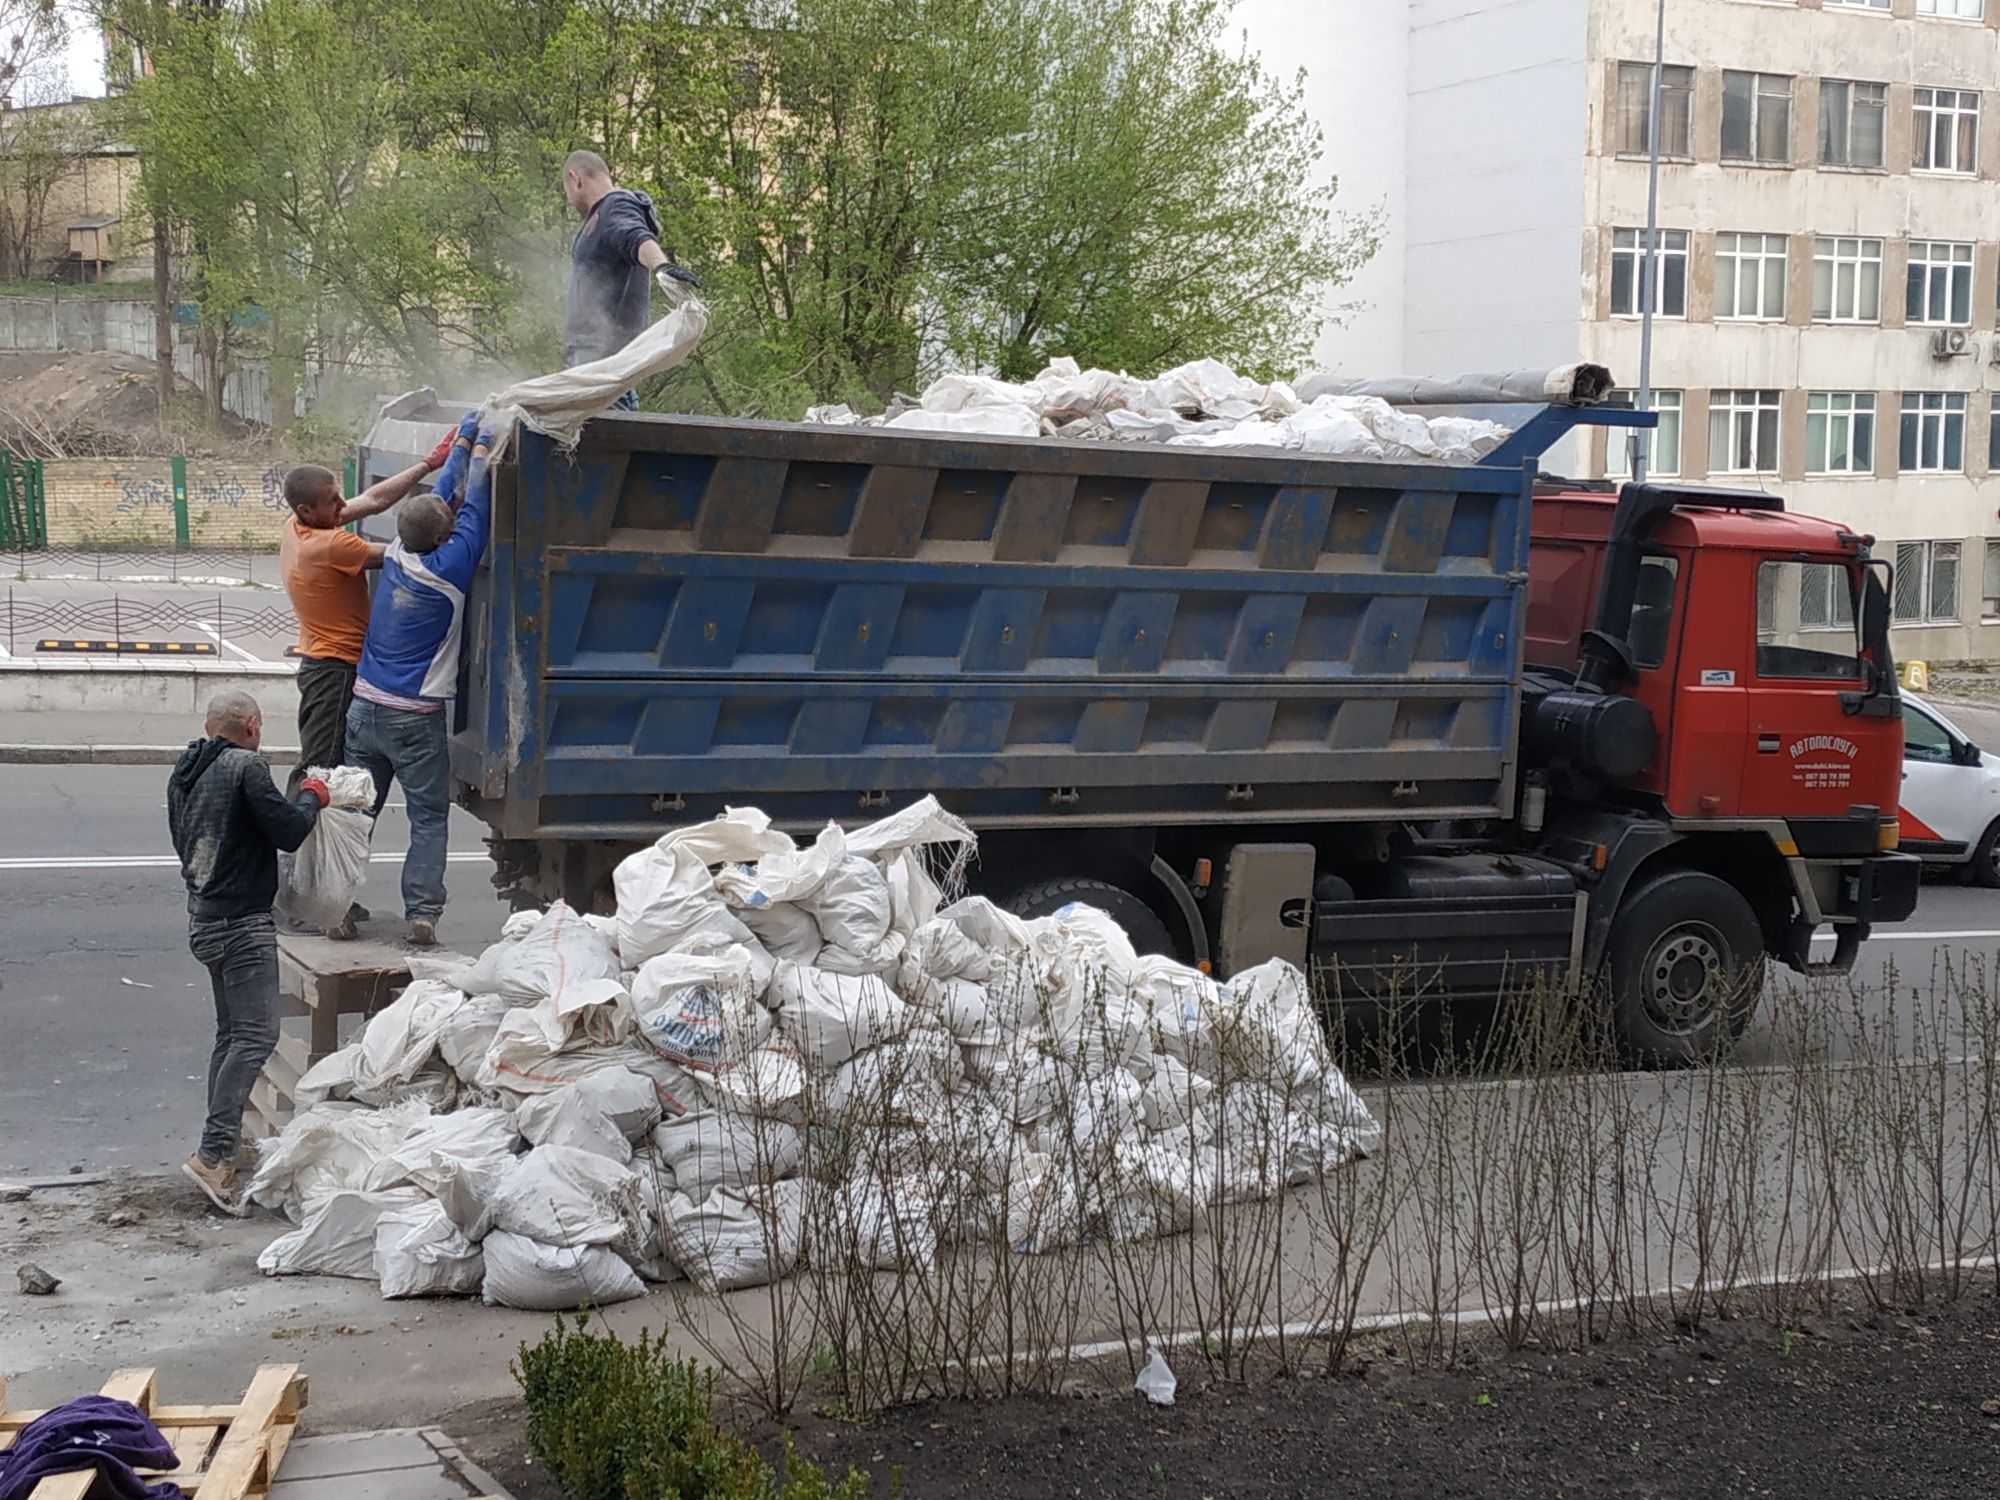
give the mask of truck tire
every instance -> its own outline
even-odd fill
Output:
[[[1181,958],[1180,947],[1165,924],[1149,905],[1128,891],[1104,881],[1088,878],[1064,878],[1036,882],[1023,887],[1003,904],[1016,915],[1029,918],[1051,915],[1073,902],[1103,910],[1123,929],[1139,954]]]
[[[1741,1036],[1753,1013],[1766,977],[1765,947],[1760,923],[1746,899],[1724,880],[1698,871],[1676,871],[1651,880],[1627,896],[1615,916],[1608,960],[1614,1028],[1628,1066],[1679,1067],[1700,1063]]]

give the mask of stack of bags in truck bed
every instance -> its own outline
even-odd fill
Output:
[[[1491,452],[1508,436],[1508,429],[1493,422],[1453,416],[1423,417],[1374,397],[1325,394],[1307,403],[1287,383],[1258,384],[1214,360],[1198,360],[1147,380],[1101,370],[1081,371],[1073,359],[1058,359],[1023,385],[975,375],[948,375],[935,382],[914,403],[904,398],[880,417],[859,418],[846,406],[815,407],[807,413],[807,422],[878,427],[893,431],[1155,442],[1179,446],[1279,449],[1326,457],[1473,462]]]
[[[638,1296],[647,1282],[685,1275],[707,1290],[758,1285],[810,1263],[836,1272],[931,1264],[943,1245],[992,1245],[1023,1253],[1180,1232],[1205,1214],[1314,1180],[1373,1147],[1378,1127],[1331,1061],[1302,973],[1276,960],[1221,983],[1167,958],[1141,957],[1110,917],[1082,904],[1027,921],[976,897],[945,903],[974,848],[971,831],[929,799],[853,833],[831,825],[803,848],[752,809],[670,833],[617,867],[615,916],[580,915],[565,905],[517,916],[477,961],[413,959],[413,983],[351,1043],[300,1082],[301,1114],[266,1147],[249,1193],[296,1224],[259,1257],[266,1272],[377,1278],[386,1297],[481,1292],[489,1302],[548,1310]]]

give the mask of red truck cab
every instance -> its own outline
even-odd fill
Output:
[[[1617,681],[1599,685],[1645,707],[1654,735],[1644,765],[1596,791],[1599,802],[1625,803],[1671,835],[1650,860],[1704,869],[1733,885],[1756,909],[1770,955],[1805,971],[1813,931],[1832,923],[1838,943],[1830,967],[1846,968],[1873,921],[1902,919],[1915,907],[1917,863],[1894,853],[1904,733],[1887,638],[1885,565],[1868,558],[1869,541],[1832,522],[1788,513],[1774,495],[1673,486],[1601,487],[1558,480],[1538,486],[1532,507],[1527,656],[1531,668],[1567,675],[1591,658],[1592,608],[1599,606],[1621,505],[1630,490],[1647,489],[1656,502],[1641,535]]]

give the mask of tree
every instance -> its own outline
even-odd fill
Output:
[[[46,269],[45,240],[51,201],[58,189],[81,171],[89,154],[106,140],[90,105],[46,105],[0,113],[0,281],[27,279]]]
[[[69,23],[55,0],[0,0],[0,110],[67,97],[61,73]]]

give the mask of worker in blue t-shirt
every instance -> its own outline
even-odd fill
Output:
[[[572,271],[565,313],[565,362],[569,367],[603,358],[626,347],[650,322],[649,273],[676,306],[699,284],[691,274],[672,263],[660,245],[661,226],[652,200],[646,194],[617,187],[603,158],[593,151],[579,149],[566,158],[562,176],[565,199],[584,221],[572,249]],[[637,410],[637,392],[628,392],[615,403],[618,409]]]

